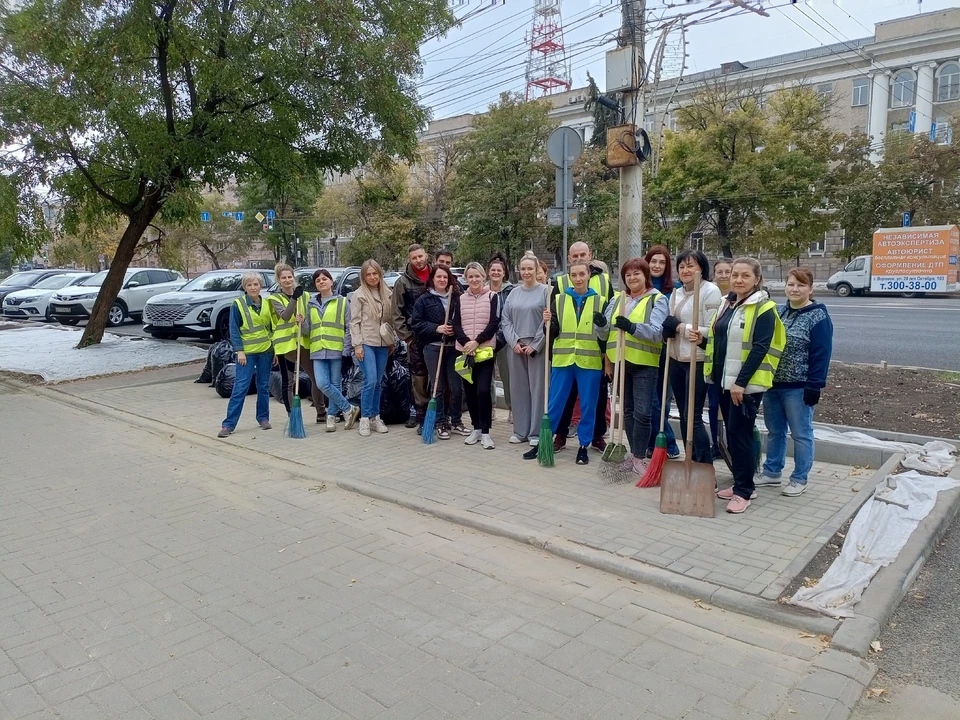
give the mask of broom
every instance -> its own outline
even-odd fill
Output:
[[[297,325],[297,346],[295,368],[295,383],[294,394],[292,398],[291,407],[287,429],[287,436],[296,439],[304,439],[306,436],[301,407],[301,401],[299,395],[299,376],[301,345],[301,327],[299,323]]]
[[[659,486],[664,465],[667,459],[667,442],[665,434],[666,410],[666,401],[668,385],[668,376],[670,360],[670,352],[672,345],[672,339],[668,339],[664,375],[661,410],[660,431],[657,435],[653,454],[646,471],[637,483],[635,487],[646,488]],[[638,450],[642,452],[642,448]]]
[[[442,337],[441,340],[438,363],[433,389],[428,405],[421,431],[421,436],[423,444],[432,444],[436,441],[435,434],[435,428],[437,416],[437,402],[436,398],[439,390],[439,379],[442,368],[445,345]],[[448,301],[445,311],[444,326],[448,323],[450,309],[453,300],[452,293],[452,289],[448,289],[447,293]]]
[[[618,399],[622,408],[625,369],[625,332],[617,329],[616,356],[611,386],[611,393],[614,410],[611,427],[611,441],[606,447],[602,455],[602,460],[607,463],[613,463],[618,465],[624,461],[626,454],[626,448],[623,442],[623,413],[616,411]],[[620,296],[617,312],[612,314],[611,318],[623,313],[625,290]],[[617,442],[616,431],[618,417],[620,421],[619,443]]]
[[[544,413],[541,420],[541,426],[537,452],[537,462],[542,467],[553,467],[555,463],[552,425],[548,413],[549,384],[550,380],[550,322],[545,322],[545,342],[543,351],[545,368],[544,389]]]

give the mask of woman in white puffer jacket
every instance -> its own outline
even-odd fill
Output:
[[[671,339],[669,380],[681,417],[680,427],[686,453],[692,452],[693,462],[712,464],[710,436],[703,422],[703,412],[707,390],[703,369],[705,352],[689,340],[688,333],[690,329],[699,330],[705,336],[714,315],[721,304],[722,296],[718,287],[709,280],[709,263],[703,252],[690,249],[679,252],[676,258],[677,275],[682,286],[676,288],[670,297],[669,314],[663,324],[663,339]],[[691,354],[696,351],[696,380],[693,413],[693,432],[692,445],[686,436],[687,424],[686,416]],[[701,276],[698,318],[693,319],[693,292],[694,278],[698,272]]]

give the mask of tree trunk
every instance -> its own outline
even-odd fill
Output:
[[[134,256],[140,239],[160,208],[159,192],[155,192],[147,196],[141,209],[132,216],[119,243],[108,273],[97,297],[90,317],[77,347],[82,348],[101,343],[107,322],[109,309],[116,299],[122,287],[124,275]]]
[[[726,258],[733,258],[732,248],[730,243],[729,222],[729,210],[725,208],[719,208],[716,210],[717,216],[717,230],[719,242],[721,248],[722,256]]]
[[[200,242],[199,245],[200,247],[209,258],[214,268],[214,269],[218,270],[222,269],[219,263],[216,255],[210,248],[206,243]]]

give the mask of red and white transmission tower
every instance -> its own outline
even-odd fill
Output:
[[[525,95],[527,100],[552,94],[556,92],[571,90],[570,71],[565,54],[560,4],[560,0],[535,0],[532,28],[527,38],[529,46],[526,68],[526,90]]]

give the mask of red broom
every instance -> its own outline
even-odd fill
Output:
[[[671,339],[668,338],[662,395],[660,431],[656,437],[655,448],[646,471],[637,483],[635,487],[646,488],[656,487],[660,485],[662,471],[667,458],[667,442],[665,434],[667,386],[670,360]]]

